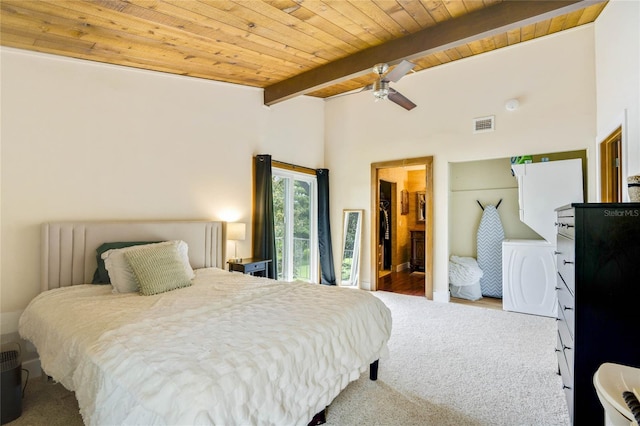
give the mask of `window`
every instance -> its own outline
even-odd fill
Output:
[[[317,199],[316,176],[282,169],[274,167],[272,173],[272,181],[274,212],[274,223],[276,242],[276,262],[278,274],[277,279],[286,281],[299,280],[316,283],[318,278]]]

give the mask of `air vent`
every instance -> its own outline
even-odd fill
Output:
[[[495,116],[489,116],[487,117],[476,118],[472,121],[474,121],[474,133],[490,132],[495,130]]]

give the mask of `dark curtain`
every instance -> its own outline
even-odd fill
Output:
[[[318,192],[318,230],[319,250],[321,274],[321,284],[332,285],[336,285],[336,281],[333,258],[331,238],[329,198],[329,169],[316,169]]]
[[[259,155],[255,157],[254,184],[254,198],[253,203],[254,207],[253,226],[253,253],[252,251],[253,258],[260,259],[271,259],[272,261],[267,264],[267,276],[271,278],[277,278],[276,253],[274,221],[273,199],[272,186],[272,167],[270,155]]]

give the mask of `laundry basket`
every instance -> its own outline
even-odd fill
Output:
[[[467,257],[451,256],[449,263],[449,273],[450,293],[452,297],[467,299],[474,301],[482,299],[482,295],[480,283],[480,278],[484,275],[475,258]]]
[[[22,370],[20,352],[20,346],[16,343],[1,345],[0,352],[1,382],[0,396],[1,402],[0,412],[1,422],[3,425],[16,419],[22,415]]]

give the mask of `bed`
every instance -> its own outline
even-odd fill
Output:
[[[386,355],[391,328],[391,313],[379,299],[365,291],[297,282],[282,282],[223,270],[224,225],[220,222],[159,222],[102,222],[50,223],[42,225],[42,293],[33,299],[20,318],[19,333],[36,346],[44,372],[76,394],[83,419],[86,425],[125,424],[165,425],[241,425],[249,424],[306,425],[315,420],[347,384],[370,368],[371,379],[376,379],[378,358]],[[185,254],[177,248],[188,247],[188,261],[193,271],[188,285],[150,295],[141,295],[149,280],[140,273],[137,292],[115,292],[116,284],[90,284],[97,274],[97,248],[106,242],[134,242],[146,242],[130,252],[114,249],[113,253],[125,254],[137,275],[137,257],[141,253],[172,250],[172,259]],[[152,275],[159,269],[155,263]]]

